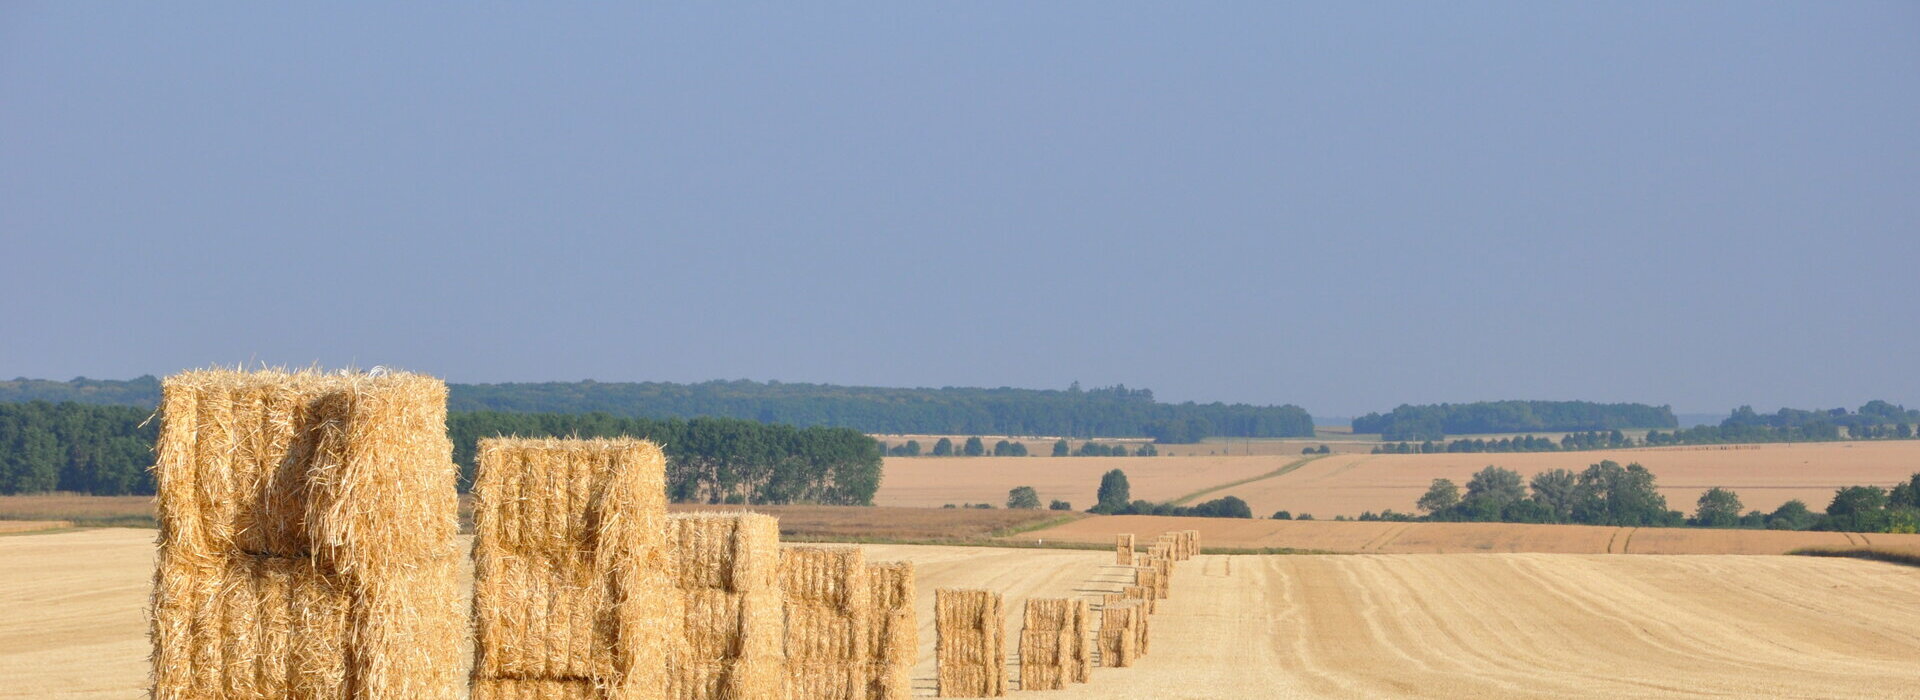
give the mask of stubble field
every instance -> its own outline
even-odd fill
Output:
[[[1603,460],[1642,464],[1653,472],[1670,508],[1691,513],[1701,492],[1716,486],[1736,490],[1746,508],[1770,511],[1790,499],[1800,499],[1815,511],[1823,510],[1837,488],[1853,485],[1891,486],[1920,471],[1920,440],[1779,444],[1538,453],[1394,455],[1336,454],[1304,462],[1299,455],[1194,456],[1135,458],[889,458],[876,504],[931,507],[951,502],[1004,503],[1008,488],[1033,485],[1044,501],[1060,497],[1083,509],[1092,503],[1102,473],[1119,467],[1130,477],[1133,498],[1162,501],[1232,482],[1250,480],[1206,495],[1208,499],[1231,494],[1247,501],[1258,518],[1282,509],[1326,519],[1388,509],[1409,513],[1434,478],[1448,478],[1463,487],[1474,472],[1492,464],[1528,475],[1559,468],[1577,471]]]
[[[1602,556],[1551,554],[1452,554],[1446,555],[1200,556],[1181,565],[1153,623],[1153,651],[1131,669],[1096,668],[1092,682],[1062,691],[1015,692],[1018,697],[1146,699],[1244,697],[1675,697],[1700,695],[1858,697],[1896,696],[1920,683],[1920,569],[1847,559],[1744,556]],[[153,530],[99,529],[0,537],[0,690],[4,697],[113,698],[138,696],[145,685],[147,643],[143,609],[151,577]],[[1124,575],[1107,553],[889,545],[867,547],[871,560],[906,559],[919,565],[920,662],[914,672],[916,695],[932,694],[932,591],[941,587],[985,587],[1002,591],[1014,615],[1027,597],[1091,596],[1117,589]]]

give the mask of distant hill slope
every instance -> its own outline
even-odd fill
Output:
[[[846,427],[872,433],[1043,435],[1081,437],[1149,436],[1169,442],[1190,442],[1206,436],[1261,437],[1312,436],[1313,418],[1298,406],[1256,406],[1244,404],[1157,403],[1150,390],[1116,387],[1091,389],[1043,390],[1004,388],[883,388],[739,380],[683,384],[659,382],[628,383],[566,382],[450,385],[449,410],[539,413],[607,413],[619,416],[652,418],[718,416],[804,426]],[[0,403],[38,400],[152,407],[159,402],[159,381],[149,375],[130,381],[77,378],[68,382],[22,379],[0,382]]]
[[[1632,403],[1603,404],[1583,401],[1495,401],[1459,404],[1403,405],[1386,414],[1373,413],[1354,419],[1352,426],[1355,433],[1379,433],[1387,440],[1439,439],[1450,434],[1587,431],[1635,428],[1674,428],[1678,421],[1669,407]]]

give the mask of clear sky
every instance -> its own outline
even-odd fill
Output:
[[[1410,403],[1534,397],[1668,403],[1682,412],[1920,400],[1920,3],[1032,3],[710,4],[672,8],[366,4],[10,2],[0,18],[0,376],[122,378],[220,362],[393,364],[461,381],[769,379],[897,386],[1146,386],[1164,399],[1299,404],[1320,415],[1348,415]]]

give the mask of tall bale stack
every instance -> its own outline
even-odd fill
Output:
[[[673,586],[664,490],[666,459],[655,443],[629,439],[496,439],[480,440],[474,492],[474,620],[476,633],[472,688],[476,697],[534,697],[657,698],[667,694],[670,651],[680,638],[681,608]]]
[[[1102,665],[1108,667],[1129,667],[1133,664],[1137,654],[1138,634],[1135,626],[1139,618],[1144,618],[1144,610],[1137,605],[1110,605],[1103,608],[1100,638]]]
[[[1201,535],[1199,530],[1196,529],[1187,531],[1192,554],[1197,555],[1202,554]]]
[[[871,591],[864,554],[859,547],[844,546],[836,547],[787,547],[781,552],[781,583],[786,604],[785,621],[788,697],[812,700],[863,700],[868,692]]]
[[[453,698],[461,694],[459,650],[466,620],[458,605],[457,480],[445,423],[446,386],[435,378],[405,373],[383,374],[207,370],[178,374],[163,382],[155,468],[158,552],[151,608],[153,698],[278,698],[282,697]]]
[[[1116,564],[1122,566],[1134,566],[1134,534],[1117,534],[1116,539]]]
[[[1150,614],[1156,611],[1156,605],[1154,589],[1148,586],[1126,586],[1123,591],[1126,598],[1138,602],[1144,612]]]
[[[1030,599],[1026,601],[1019,651],[1021,667],[1021,690],[1063,689],[1072,677],[1075,651],[1073,636],[1075,621],[1075,601],[1064,599]]]
[[[997,592],[982,590],[940,589],[936,591],[936,613],[938,694],[942,697],[996,697],[1005,695],[1007,690],[1004,651],[1004,614],[1002,596]]]
[[[1134,569],[1135,576],[1134,585],[1155,593],[1148,598],[1156,597],[1159,589],[1158,577],[1159,571],[1157,567],[1148,566]]]
[[[1170,584],[1173,571],[1173,561],[1170,556],[1163,553],[1149,559],[1150,565],[1156,573],[1153,578],[1155,595],[1156,598],[1165,599],[1170,595]]]
[[[675,584],[682,613],[682,638],[674,650],[669,697],[678,700],[782,700],[786,695],[784,604],[780,576],[780,552],[777,519],[750,513],[676,513],[669,518]]]
[[[1094,629],[1092,620],[1091,607],[1085,598],[1076,598],[1072,602],[1070,631],[1071,639],[1069,646],[1069,681],[1076,683],[1086,683],[1090,680],[1092,665],[1092,649],[1093,643],[1090,639]]]
[[[917,659],[917,621],[914,610],[915,586],[913,565],[908,562],[882,562],[868,565],[872,611],[870,619],[868,686],[867,700],[898,700],[910,697],[912,693],[911,669]]]

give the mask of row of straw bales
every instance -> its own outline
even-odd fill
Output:
[[[912,565],[866,562],[858,548],[781,548],[775,519],[758,514],[665,514],[665,458],[656,444],[635,440],[494,439],[482,441],[475,487],[474,595],[471,611],[458,609],[455,471],[445,427],[445,383],[421,375],[209,370],[178,374],[164,382],[156,474],[160,530],[152,608],[153,698],[384,698],[771,700],[790,698],[889,700],[908,696],[916,643]],[[468,634],[474,639],[471,676],[460,679],[459,650]]]

